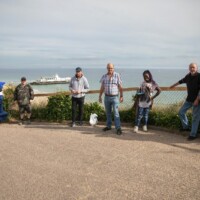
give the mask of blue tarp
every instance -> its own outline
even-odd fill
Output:
[[[8,113],[3,110],[3,95],[0,95],[0,122],[5,121],[8,115]]]

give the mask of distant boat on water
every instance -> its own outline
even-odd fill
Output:
[[[67,77],[63,78],[59,77],[58,74],[53,75],[55,76],[49,77],[42,77],[38,80],[31,82],[29,83],[32,85],[42,85],[57,84],[65,84],[70,82],[71,81],[71,77]]]

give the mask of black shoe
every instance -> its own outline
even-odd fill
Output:
[[[101,130],[106,131],[108,131],[112,129],[110,127],[106,127]]]
[[[188,136],[187,140],[191,141],[196,139],[198,137],[194,136]]]
[[[28,119],[27,122],[28,125],[32,124],[31,123],[30,119]]]
[[[121,135],[122,133],[122,132],[121,128],[118,128],[116,133],[117,135]]]
[[[187,131],[191,131],[191,128],[180,128],[179,131],[182,132]]]
[[[78,127],[79,126],[82,126],[83,124],[82,120],[81,122],[77,122]]]

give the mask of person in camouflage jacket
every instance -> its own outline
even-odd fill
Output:
[[[31,107],[30,100],[33,100],[34,98],[34,92],[32,88],[29,84],[26,83],[26,79],[27,78],[23,77],[21,79],[21,84],[20,84],[15,88],[14,95],[14,101],[17,101],[19,108],[20,119],[19,123],[20,125],[23,124],[25,115],[25,112],[27,112],[27,116],[28,120],[27,123],[30,124],[31,111]]]

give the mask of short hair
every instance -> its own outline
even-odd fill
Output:
[[[77,67],[76,70],[76,72],[79,72],[83,70],[79,67]]]
[[[26,77],[22,77],[21,80],[22,81],[26,81]]]
[[[113,66],[114,69],[114,64],[110,63],[108,63],[107,65],[107,69],[109,65],[110,67],[110,65]]]
[[[198,68],[197,64],[195,63],[190,63],[189,66],[190,67],[194,65]]]

